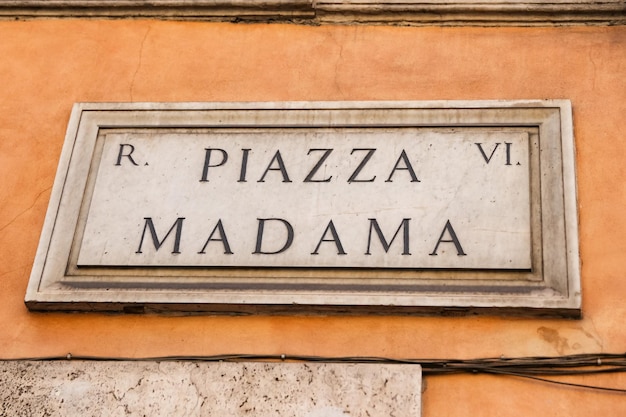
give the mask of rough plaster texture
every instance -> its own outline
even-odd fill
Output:
[[[13,362],[0,362],[0,398],[1,416],[226,416],[371,417],[420,417],[421,403],[421,367],[410,365],[335,364],[311,363],[137,362],[82,361],[40,362],[17,361]]]
[[[624,118],[626,111],[626,26],[583,28],[425,28],[354,26],[239,25],[171,21],[54,19],[47,21],[0,21],[0,77],[2,84],[0,115],[0,350],[4,358],[74,354],[104,356],[216,355],[230,352],[332,356],[382,356],[400,358],[458,358],[547,356],[593,352],[623,352],[626,345],[625,321],[626,208]],[[571,99],[576,142],[583,299],[582,320],[556,320],[501,317],[295,316],[183,316],[30,313],[23,302],[72,106],[74,102],[151,101],[438,100],[517,99],[532,97]],[[488,375],[457,375],[429,378],[423,397],[423,415],[432,417],[519,416],[626,416],[625,396],[547,385],[539,382]],[[626,373],[568,378],[572,381],[608,386],[626,387]]]

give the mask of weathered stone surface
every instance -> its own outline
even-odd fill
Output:
[[[538,148],[538,141],[531,141],[529,134],[516,128],[389,128],[211,129],[167,132],[133,131],[123,134],[104,134],[102,152],[95,152],[92,164],[98,164],[82,237],[77,243],[77,266],[101,266],[294,267],[427,268],[531,270],[531,148]]]
[[[414,365],[287,363],[165,362],[52,361],[47,362],[16,361],[12,362],[0,362],[0,403],[3,416],[214,416],[339,417],[343,416],[360,417],[419,417],[421,412],[421,367]]]

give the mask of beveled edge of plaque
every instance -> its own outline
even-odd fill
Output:
[[[205,103],[76,103],[72,111],[43,229],[25,299],[26,306],[32,311],[86,311],[236,314],[468,314],[505,314],[579,318],[581,314],[581,298],[574,146],[571,103],[567,100],[536,100],[482,101],[287,102]],[[555,235],[562,241],[555,246],[542,240],[543,267],[552,268],[544,253],[558,249],[549,256],[559,258],[564,265],[549,270],[541,283],[517,282],[498,285],[497,281],[451,282],[422,280],[420,284],[391,290],[359,286],[331,287],[314,283],[300,288],[289,286],[277,289],[270,286],[260,287],[240,285],[235,287],[198,285],[193,281],[179,286],[156,279],[150,285],[138,288],[116,279],[71,282],[67,276],[68,258],[50,256],[61,234],[71,241],[78,221],[76,210],[68,216],[68,208],[79,206],[85,190],[66,186],[75,162],[90,153],[82,148],[80,141],[97,135],[100,128],[113,126],[144,127],[146,115],[153,116],[153,126],[163,126],[165,116],[170,117],[167,126],[197,126],[199,119],[188,116],[214,112],[301,112],[325,111],[328,124],[337,123],[332,116],[333,111],[353,110],[377,113],[384,111],[429,111],[443,112],[486,111],[491,114],[506,114],[516,109],[524,111],[546,110],[540,120],[525,120],[526,124],[539,126],[542,140],[558,141],[559,158],[542,167],[542,176],[546,176],[563,191],[559,196],[553,196],[554,190],[541,189],[542,233],[554,233],[547,228],[554,224],[560,225]],[[512,119],[508,124],[524,124],[523,116]],[[545,219],[544,213],[552,213],[559,218]],[[255,127],[253,119],[246,127]],[[68,233],[66,225],[74,225]],[[552,205],[546,212],[545,205]]]

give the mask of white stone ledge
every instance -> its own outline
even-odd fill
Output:
[[[295,363],[225,362],[48,361],[34,362],[26,361],[0,362],[0,415],[5,416],[209,416],[344,417],[419,417],[421,413],[421,367],[416,365]]]
[[[459,25],[482,26],[515,25],[525,26],[548,25],[626,25],[626,2],[619,0],[594,1],[588,0],[554,0],[547,2],[536,0],[456,0],[452,1],[432,0],[391,0],[385,1],[363,0],[268,0],[262,1],[240,0],[29,0],[0,0],[0,19],[69,18],[147,18],[187,20],[234,21],[279,21],[316,24],[373,24],[396,25]]]

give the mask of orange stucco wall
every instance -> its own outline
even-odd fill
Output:
[[[0,22],[0,358],[73,354],[130,357],[235,353],[374,356],[425,358],[471,358],[501,356],[525,356],[626,351],[626,178],[624,122],[626,111],[626,27],[514,28],[431,28],[207,23],[130,20],[69,20]],[[537,99],[564,98],[572,100],[576,141],[584,319],[558,320],[494,317],[228,317],[206,316],[180,317],[29,313],[22,303],[42,226],[71,108],[74,102],[356,100]],[[626,397],[503,377],[462,375],[426,378],[424,416],[533,415],[552,416],[623,415],[626,411]],[[569,378],[574,382],[626,387],[626,375]]]

